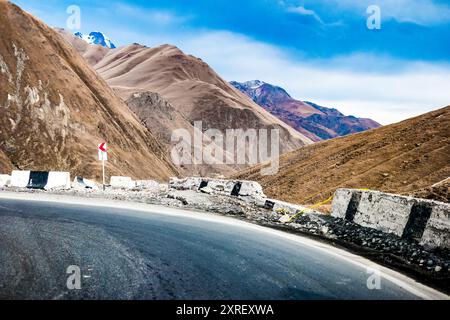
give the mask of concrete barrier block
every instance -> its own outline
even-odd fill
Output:
[[[88,189],[99,190],[100,188],[98,184],[94,181],[86,179],[82,177],[78,177],[77,175],[74,180],[72,186],[73,187],[79,189]]]
[[[110,180],[111,187],[117,189],[130,189],[134,188],[136,184],[135,183],[131,178],[132,177],[113,176],[112,176]]]
[[[203,193],[209,194],[213,194],[214,192],[214,191],[211,187],[207,186],[202,188],[199,190]]]
[[[374,228],[381,231],[395,234],[401,237],[408,222],[409,216],[414,203],[414,199],[410,197],[403,197],[396,195],[372,191],[362,191],[361,198],[354,217],[354,222],[362,226]]]
[[[262,186],[258,183],[253,181],[241,181],[196,177],[183,178],[185,179],[171,178],[168,186],[172,189],[181,190],[200,190],[207,187],[208,193],[224,195],[228,196],[231,195],[235,196],[266,197],[263,192]]]
[[[437,247],[446,248],[450,248],[450,204],[436,202],[433,207],[430,218],[428,221],[421,240],[421,244],[434,248]]]
[[[0,174],[0,187],[2,187],[9,186],[11,182],[11,176],[9,175],[4,174]]]
[[[160,185],[157,181],[151,180],[139,180],[135,181],[135,188],[142,190],[153,191],[159,191],[160,189]]]
[[[196,177],[192,177],[181,179],[177,179],[179,178],[171,177],[169,183],[169,188],[177,190],[198,190],[201,184],[202,180],[204,180],[204,178]]]
[[[71,184],[70,173],[68,172],[59,172],[51,171],[50,173],[49,171],[48,179],[47,183],[44,188],[47,190],[52,189],[69,189],[71,188]]]
[[[295,214],[299,211],[301,211],[305,209],[305,207],[277,200],[273,199],[267,199],[272,203],[273,203],[272,211],[278,213],[283,214],[287,214],[291,215]]]
[[[332,216],[342,218],[356,223],[363,226],[373,228],[385,232],[394,234],[405,239],[412,239],[420,242],[424,245],[432,247],[450,247],[450,205],[446,203],[374,191],[368,191],[345,189],[338,189],[335,194],[332,207]]]
[[[367,191],[348,189],[338,189],[335,193],[332,205],[332,216],[342,218],[356,223],[363,226],[377,229],[384,232],[393,233],[401,237],[408,220],[414,202],[413,198],[406,197],[374,191]]]
[[[256,196],[252,197],[245,197],[239,198],[243,201],[250,204],[255,205],[262,208],[266,208],[266,204],[267,198],[265,197],[261,197]],[[267,208],[270,210],[273,208]]]
[[[25,171],[13,170],[11,176],[11,186],[13,187],[26,188],[28,184],[30,175],[30,171]]]
[[[215,179],[207,179],[208,183],[206,187],[210,188],[212,192],[218,194],[229,195],[234,185],[234,182],[225,180]]]
[[[346,213],[353,195],[357,193],[361,194],[361,191],[349,189],[340,189],[336,190],[333,198],[332,207],[332,216],[335,217],[345,219],[346,217]]]
[[[257,182],[251,181],[243,181],[242,184],[241,188],[239,192],[239,195],[243,196],[262,197],[266,197],[263,191],[263,189],[261,185]]]
[[[47,185],[49,176],[49,172],[47,171],[36,171],[32,170],[30,173],[29,182],[27,186],[27,188],[34,189],[45,189],[46,185]]]

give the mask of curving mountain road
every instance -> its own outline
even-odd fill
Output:
[[[101,204],[82,199],[45,201],[27,200],[28,195],[12,196],[0,194],[0,299],[397,299],[440,298],[444,296],[407,278],[382,268],[381,289],[369,290],[367,284],[369,263],[364,259],[314,241],[229,218],[144,205],[113,202]],[[69,266],[78,266],[81,270],[81,290],[69,290],[66,285],[69,276],[66,272]]]

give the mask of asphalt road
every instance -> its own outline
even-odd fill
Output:
[[[369,290],[367,286],[367,269],[308,244],[297,243],[270,233],[248,227],[242,222],[227,224],[220,221],[207,221],[191,217],[113,208],[46,202],[17,200],[0,198],[0,299],[414,299],[418,297],[388,280],[381,278],[381,289]],[[69,266],[79,266],[81,271],[81,290],[69,290],[66,284],[69,276],[66,272]]]

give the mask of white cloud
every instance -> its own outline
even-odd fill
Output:
[[[144,21],[148,25],[156,25],[165,27],[166,26],[171,25],[175,26],[183,23],[192,18],[186,15],[187,16],[178,15],[171,11],[165,10],[149,9],[145,9],[131,5],[123,3],[114,3],[108,8],[114,10],[122,15],[126,15],[134,20],[138,19]]]
[[[176,45],[187,53],[200,57],[228,81],[234,80],[241,81],[257,79],[284,87],[295,99],[309,100],[328,107],[335,107],[345,113],[361,117],[369,117],[384,124],[395,122],[439,108],[450,104],[450,91],[448,87],[450,80],[450,66],[446,64],[398,61],[385,56],[374,56],[361,53],[320,61],[302,60],[298,56],[292,57],[280,48],[237,34],[225,31],[194,30],[190,32],[176,27],[177,33],[166,27],[152,27],[137,33],[124,26],[117,27],[116,22],[111,22],[110,27],[106,30],[113,40],[122,44],[136,42],[153,46],[168,43]],[[398,16],[403,7],[403,18],[414,18],[424,21],[420,13],[411,8],[421,8],[436,19],[443,19],[436,10],[439,6],[427,0],[408,0],[409,8],[405,0],[393,1],[379,0],[378,3],[389,12]],[[142,11],[133,6],[114,8],[127,12],[135,19],[148,19],[152,17],[154,24],[177,26],[189,17],[181,17],[169,12],[152,10]],[[342,6],[360,3],[364,6],[364,1],[335,0]],[[301,12],[305,14],[314,14],[302,6]]]
[[[323,20],[321,19],[319,15],[317,15],[315,11],[304,8],[306,7],[300,6],[296,6],[298,7],[290,7],[286,10],[289,12],[299,14],[305,16],[311,16],[320,23],[323,24],[324,24]]]
[[[355,66],[364,61],[364,55],[358,55],[338,58],[334,61],[297,61],[279,49],[270,45],[252,40],[246,37],[228,32],[204,32],[165,40],[176,44],[187,53],[200,57],[208,63],[228,81],[233,80],[241,81],[257,79],[284,87],[293,97],[303,100],[309,100],[328,107],[336,107],[344,113],[362,117],[369,117],[384,124],[392,123],[436,109],[450,104],[450,92],[447,87],[450,82],[450,66],[443,64],[432,64],[419,62],[381,61],[383,65],[406,64],[398,71],[383,72],[354,70]],[[386,57],[380,58],[366,55],[368,65],[379,59],[390,60]]]
[[[342,56],[326,60],[303,60],[289,55],[280,48],[251,39],[245,36],[225,31],[202,31],[192,32],[182,31],[175,33],[157,33],[137,34],[124,29],[111,30],[114,39],[121,39],[122,43],[137,42],[151,46],[156,46],[166,43],[176,45],[185,52],[199,57],[206,62],[226,80],[243,81],[257,79],[283,87],[296,99],[307,100],[329,107],[336,107],[345,114],[371,118],[383,124],[387,124],[403,120],[450,104],[450,91],[448,87],[450,80],[450,65],[418,62],[409,62],[360,53],[348,56]]]

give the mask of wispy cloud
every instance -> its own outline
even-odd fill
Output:
[[[392,123],[436,109],[450,104],[450,92],[446,89],[450,80],[450,65],[419,62],[405,64],[399,71],[384,72],[373,70],[355,70],[355,64],[363,62],[364,58],[360,55],[340,57],[333,61],[316,61],[300,62],[274,46],[255,41],[244,36],[226,32],[207,32],[193,36],[187,36],[178,43],[187,52],[201,57],[227,79],[241,81],[258,79],[284,87],[297,99],[313,101],[328,107],[337,107],[345,113],[363,117],[370,117],[384,124]],[[383,63],[387,66],[401,62],[385,57]],[[367,63],[380,58],[366,55]]]
[[[296,6],[298,7],[288,7],[287,10],[289,12],[299,14],[303,16],[310,16],[314,18],[317,21],[322,24],[324,24],[323,20],[320,17],[315,11],[304,8],[306,7],[300,6]]]
[[[169,25],[176,26],[186,22],[193,18],[189,15],[180,15],[174,12],[169,10],[153,9],[149,9],[136,6],[124,3],[112,3],[111,6],[113,6],[114,10],[128,16],[133,19],[138,19],[143,20],[146,24],[155,25],[167,26]]]

